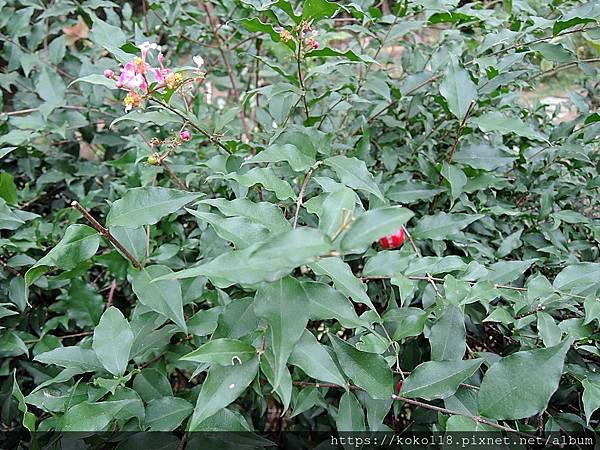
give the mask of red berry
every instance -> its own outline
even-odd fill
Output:
[[[405,233],[403,228],[401,228],[392,234],[383,237],[379,239],[379,244],[385,249],[395,249],[400,248],[403,244],[405,240]]]

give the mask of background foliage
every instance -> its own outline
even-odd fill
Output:
[[[3,112],[0,116],[0,370],[3,431],[14,431],[5,444],[29,431],[174,430],[338,431],[517,429],[525,433],[590,431],[598,428],[600,400],[598,329],[600,318],[598,96],[599,5],[595,2],[519,0],[487,1],[432,0],[328,2],[324,0],[226,0],[210,2],[0,1]],[[135,56],[142,41],[159,42],[171,67],[190,67],[193,55],[205,58],[206,79],[146,102],[125,116],[122,102],[125,94],[101,73]],[[538,95],[558,80],[567,91],[571,113],[541,104]],[[405,225],[408,239],[399,250],[383,250],[375,241]],[[310,22],[319,48],[299,46],[295,26]],[[178,139],[182,125],[193,133],[189,143]]]

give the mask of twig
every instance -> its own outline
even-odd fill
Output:
[[[555,68],[540,72],[531,76],[528,80],[532,80],[539,77],[545,77],[553,75],[559,71],[573,67],[579,64],[586,63],[596,63],[600,62],[600,58],[591,58],[589,59],[584,59],[566,63],[559,65]]]
[[[228,154],[232,154],[231,150],[219,141],[219,139],[209,133],[193,122],[188,119],[182,112],[159,100],[155,98],[151,98],[150,100],[161,106],[166,109],[172,112],[188,123],[195,129],[220,148],[224,150]]]
[[[6,271],[11,274],[15,276],[21,276],[21,274],[18,270],[14,268],[9,265],[4,260],[0,259],[0,267],[1,267]]]
[[[466,126],[466,122],[471,114],[476,103],[476,101],[472,100],[469,105],[465,114],[461,121],[453,144],[449,153],[448,152],[447,160],[448,164],[451,164],[458,145],[459,141]],[[435,209],[439,196],[437,193],[432,200],[429,208],[429,212],[432,213]],[[438,184],[442,184],[441,183],[444,177],[440,174]]]
[[[80,337],[88,336],[93,334],[93,331],[84,331],[86,332],[81,332],[67,335],[57,336],[57,338],[61,340],[66,339]]]
[[[531,438],[535,438],[536,436],[499,424],[479,416],[464,413],[437,406],[427,403],[411,399],[398,395],[392,394],[392,399],[401,401],[414,406],[420,407],[441,413],[446,414],[466,417],[478,423],[484,424],[499,430],[517,434]],[[331,383],[312,383],[300,381],[294,381],[293,384],[301,386],[313,386],[319,388],[346,388],[346,387]],[[362,391],[364,389],[349,383],[347,387],[351,390]]]
[[[308,120],[309,117],[309,111],[308,104],[306,98],[306,90],[301,68],[301,61],[302,41],[299,37],[297,41],[298,49],[296,54],[297,70],[298,78],[301,90],[302,90],[301,97],[304,107],[305,113]]]
[[[186,184],[175,172],[162,158],[160,161],[160,165],[166,170],[170,177],[181,189],[185,190],[189,190],[188,186]]]
[[[405,234],[408,239],[410,244],[413,249],[413,250],[418,257],[421,258],[422,256],[420,251],[416,245],[411,235],[406,228],[406,227],[403,226],[402,228]],[[426,277],[425,278],[432,286],[438,297],[442,297],[433,277],[432,277],[430,273],[426,273]]]
[[[117,283],[115,279],[112,280],[110,287],[106,308],[107,309],[111,307],[113,303],[114,297],[115,292],[117,287]]]
[[[123,255],[127,257],[136,268],[141,269],[144,267],[137,259],[137,258],[128,251],[119,240],[118,240],[110,233],[109,229],[100,224],[80,203],[74,200],[71,204],[71,207],[78,210],[91,225],[103,236],[108,239],[110,243],[118,249]]]
[[[298,218],[300,209],[303,204],[303,197],[307,186],[313,173],[322,163],[322,161],[318,161],[316,164],[309,168],[305,175],[303,183],[299,192],[294,215],[293,224],[293,228],[297,227]]]
[[[236,101],[240,101],[240,96],[234,74],[228,58],[224,48],[223,43],[218,33],[220,26],[217,26],[217,18],[212,16],[210,9],[212,8],[206,1],[200,1],[207,15],[210,26],[212,31],[224,64],[231,84],[233,93]],[[251,135],[245,116],[243,107],[242,107],[239,114],[246,138],[250,141]]]

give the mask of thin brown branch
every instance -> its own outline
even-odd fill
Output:
[[[15,276],[21,276],[21,273],[16,269],[12,267],[6,262],[2,259],[0,259],[0,267],[1,267],[7,272]]]
[[[142,269],[143,265],[138,261],[136,257],[129,252],[118,239],[117,239],[110,233],[109,229],[100,224],[80,203],[72,200],[71,207],[78,210],[91,225],[126,257],[137,269]]]
[[[524,436],[531,438],[535,438],[536,436],[526,433],[520,431],[507,426],[502,425],[481,417],[452,410],[427,403],[411,399],[398,395],[392,394],[392,399],[400,401],[415,406],[427,409],[449,415],[453,415],[466,417],[478,423],[484,424],[496,429]],[[332,383],[314,383],[299,381],[294,381],[292,384],[305,387],[308,386],[313,386],[319,388],[346,388],[346,386],[342,386]],[[347,387],[349,390],[363,391],[363,389],[349,383]]]
[[[117,282],[113,278],[113,280],[110,285],[110,288],[107,301],[106,308],[107,309],[111,307],[113,303],[114,297],[115,292],[117,287]]]
[[[300,209],[303,204],[303,200],[304,194],[311,177],[313,173],[322,163],[322,161],[318,161],[315,165],[308,169],[304,178],[304,180],[298,195],[298,198],[296,203],[296,207],[293,220],[293,228],[297,227],[298,218]]]
[[[155,98],[151,98],[150,100],[175,114],[188,123],[197,131],[199,132],[213,143],[223,150],[228,154],[232,153],[230,149],[220,142],[218,138],[212,135],[193,122],[188,119],[182,112],[162,101]]]
[[[212,6],[207,1],[200,1],[201,4],[206,12],[211,29],[225,67],[229,78],[234,96],[236,101],[240,102],[240,94],[237,87],[236,78],[226,53],[222,40],[219,35],[219,31],[220,25],[218,25],[218,18],[211,13]],[[246,119],[243,106],[241,106],[239,115],[246,139],[250,140],[251,134]]]
[[[302,41],[298,37],[297,42],[298,49],[296,54],[297,72],[300,87],[302,91],[301,96],[303,102],[305,113],[308,120],[309,117],[309,110],[307,101],[306,96],[306,89],[302,72],[301,62],[302,54]]]

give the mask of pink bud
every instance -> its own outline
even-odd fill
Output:
[[[103,73],[105,77],[110,79],[114,78],[115,74],[112,70],[109,69],[105,69]]]
[[[320,45],[319,43],[315,41],[315,42],[312,43],[312,47],[313,49],[317,49],[321,46]]]
[[[189,141],[191,138],[191,134],[189,130],[184,130],[180,132],[180,137],[182,141]]]

